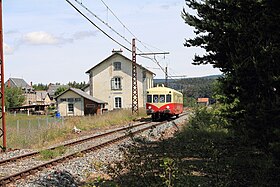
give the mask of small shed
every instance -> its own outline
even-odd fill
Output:
[[[209,103],[209,98],[197,98],[197,104],[200,105],[207,106],[211,103]]]
[[[102,114],[103,109],[104,110],[107,103],[99,99],[95,98],[91,96],[85,92],[79,89],[74,88],[70,88],[65,91],[56,97],[57,109],[61,116],[82,116],[87,115]]]

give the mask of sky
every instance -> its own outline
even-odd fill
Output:
[[[73,81],[80,82],[88,82],[88,76],[85,72],[112,54],[112,50],[117,50],[122,49],[125,56],[131,59],[132,53],[126,49],[131,49],[131,44],[132,38],[136,38],[137,53],[160,53],[167,52],[170,54],[162,55],[149,55],[145,57],[157,60],[151,60],[137,55],[137,62],[143,66],[156,74],[155,78],[164,78],[165,74],[161,68],[167,67],[168,71],[168,75],[172,78],[177,78],[181,76],[188,77],[197,77],[220,74],[219,70],[214,68],[210,65],[204,65],[196,66],[191,64],[195,54],[204,54],[203,50],[199,48],[188,48],[183,46],[185,39],[194,38],[193,28],[185,24],[181,16],[183,8],[186,8],[184,0],[143,0],[139,1],[119,0],[77,0],[79,3],[74,0],[68,0],[76,7],[103,31],[101,32],[80,14],[65,0],[9,0],[7,1],[2,1],[3,11],[4,46],[4,53],[5,81],[9,78],[23,78],[26,82],[35,84],[44,83],[42,84],[57,83],[66,84]],[[102,32],[104,32],[118,42],[123,46],[118,45]],[[88,9],[83,8],[80,3]]]

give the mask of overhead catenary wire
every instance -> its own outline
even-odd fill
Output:
[[[105,25],[120,37],[125,40],[125,41],[131,45],[132,45],[132,43],[117,31],[107,23],[100,18],[90,10],[81,2],[80,2],[77,0],[74,1],[78,4],[92,15],[101,22]]]
[[[103,30],[89,18],[83,13],[74,5],[68,0],[66,0],[72,7],[86,19],[99,30],[109,38],[116,43],[125,49],[130,52],[132,52],[132,50],[128,48],[124,45],[122,44],[118,41],[108,34]],[[108,5],[102,0],[101,1],[106,8],[106,9],[110,11],[110,12],[118,21],[123,27],[125,29],[140,43],[143,47],[149,51],[153,51],[147,46],[149,46],[160,51],[164,51],[157,48],[143,42],[138,39],[125,25],[116,15]],[[110,26],[108,22],[107,23],[104,21],[94,13],[85,6],[82,1],[80,3],[78,0],[74,0],[74,1],[88,12],[97,19],[103,24],[105,25],[115,33],[121,38],[127,42],[128,44],[132,45],[131,42],[122,35],[112,27]],[[141,51],[137,46],[136,49],[140,52],[137,55],[150,60],[154,62],[162,71],[162,72],[166,73],[165,70],[165,68],[163,68],[155,57],[153,58],[142,55],[140,53],[142,53],[142,49]],[[171,79],[171,76],[167,76],[170,77]]]
[[[116,43],[122,47],[130,52],[132,52],[132,50],[128,48],[116,40],[104,31],[92,21],[84,14],[74,5],[68,0],[66,0],[72,7],[86,19],[99,30],[109,38]]]

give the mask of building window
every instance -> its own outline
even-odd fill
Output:
[[[68,107],[68,112],[74,112],[74,104],[70,104],[69,102]]]
[[[67,98],[67,101],[70,102],[74,102],[74,98]]]
[[[75,98],[75,102],[81,102],[81,98]]]
[[[112,90],[121,90],[122,89],[121,82],[121,78],[119,77],[114,77],[111,81],[111,86]]]
[[[114,69],[115,71],[120,70],[121,70],[121,62],[115,62],[113,63]]]
[[[115,97],[115,108],[122,108],[122,101],[121,97]]]
[[[66,100],[66,98],[61,98],[60,100],[61,102],[65,102]]]

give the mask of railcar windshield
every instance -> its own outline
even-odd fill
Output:
[[[154,95],[149,94],[148,96],[147,94],[147,103],[170,103],[172,101],[172,97],[171,94],[163,95],[165,94],[156,95],[158,94],[152,94]]]
[[[158,103],[158,95],[153,95],[153,103]]]
[[[160,103],[165,103],[165,95],[160,95]]]

